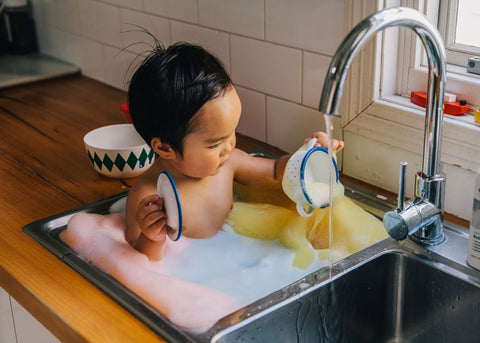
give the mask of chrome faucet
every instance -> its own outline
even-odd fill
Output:
[[[429,70],[428,77],[428,85],[424,140],[423,163],[422,170],[416,173],[414,200],[404,205],[404,195],[405,165],[401,169],[399,199],[398,209],[388,212],[384,216],[384,225],[388,233],[395,239],[402,240],[410,236],[416,241],[423,244],[436,245],[444,241],[443,225],[445,176],[440,171],[441,144],[443,124],[443,113],[444,87],[446,75],[445,50],[442,39],[438,31],[423,14],[411,8],[397,7],[383,10],[368,17],[359,23],[345,38],[333,57],[325,79],[319,107],[320,112],[330,115],[338,114],[338,110],[346,76],[353,59],[366,41],[379,31],[388,27],[399,26],[410,28],[419,36],[426,50]]]

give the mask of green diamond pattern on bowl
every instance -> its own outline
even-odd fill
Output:
[[[150,151],[148,155],[148,160],[149,164],[152,163],[152,159],[154,158],[155,154],[154,150],[152,149],[150,149]]]
[[[124,167],[126,163],[125,159],[119,154],[117,154],[117,156],[114,162],[115,166],[121,171],[123,171]]]
[[[94,154],[94,161],[98,168],[101,169],[102,167],[102,161],[99,156],[95,153]]]
[[[92,157],[91,151],[87,150],[89,159],[93,166],[97,166],[100,171],[104,165],[111,172],[114,165],[122,172],[127,164],[133,171],[139,161],[139,168],[143,168],[145,166],[147,159],[149,164],[151,163],[155,153],[151,148],[149,153],[143,148],[139,157],[136,157],[132,151],[126,161],[119,153],[116,157],[114,161],[106,154],[104,156],[102,160],[95,151]]]
[[[87,150],[88,156],[92,164],[93,166],[94,164],[94,158],[91,154],[89,150]]]
[[[138,161],[139,159],[139,167],[142,168],[143,168],[148,157],[148,156],[145,150],[142,150],[141,154],[140,155]]]
[[[110,158],[109,156],[105,154],[103,161],[104,164],[106,168],[110,171],[112,170],[114,163]]]
[[[131,152],[127,160],[127,164],[129,165],[132,170],[134,169],[136,164],[137,164],[138,159],[133,152]],[[143,148],[142,151],[144,151]]]

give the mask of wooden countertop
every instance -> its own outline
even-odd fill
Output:
[[[88,131],[101,126],[127,122],[124,115],[120,110],[120,104],[126,102],[126,93],[85,77],[77,75],[0,91],[0,285],[57,337],[63,342],[151,342],[162,341],[152,331],[114,301],[24,233],[21,229],[27,224],[127,190],[132,186],[136,179],[115,180],[102,176],[93,170],[84,149],[83,137]],[[245,150],[268,146],[239,135],[237,145]]]
[[[20,230],[27,224],[127,190],[136,179],[115,180],[102,176],[93,170],[84,149],[83,136],[89,131],[100,126],[127,122],[119,108],[126,100],[126,93],[87,78],[77,75],[0,91],[0,285],[57,337],[64,342],[151,342],[162,341],[152,331],[110,298]],[[261,147],[271,149],[269,145],[238,135],[237,146],[245,150]]]

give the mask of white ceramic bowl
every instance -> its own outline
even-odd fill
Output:
[[[115,178],[129,178],[137,176],[143,173],[150,167],[154,160],[154,152],[151,148],[142,138],[137,132],[132,124],[117,124],[101,127],[93,130],[87,133],[84,137],[84,142],[88,156],[95,170],[104,175]]]

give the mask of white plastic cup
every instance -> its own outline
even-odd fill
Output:
[[[317,140],[316,138],[312,138],[307,144],[303,146],[292,155],[287,163],[282,181],[282,187],[284,192],[290,199],[296,203],[297,212],[303,217],[308,217],[312,215],[315,208],[323,208],[329,206],[330,169],[332,162],[335,170],[335,182],[338,183],[338,168],[334,158],[330,159],[328,154],[328,150],[322,147],[313,147]]]

